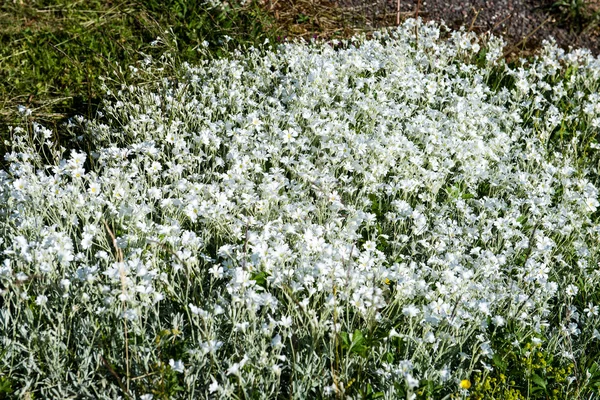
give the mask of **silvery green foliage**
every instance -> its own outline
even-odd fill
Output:
[[[243,6],[247,5],[249,2],[249,0],[232,0],[234,1],[228,0],[204,0],[202,6],[220,9],[225,9],[232,6],[236,7]]]
[[[0,288],[0,372],[11,380],[19,395],[34,391],[41,397],[148,398],[171,377],[183,389],[172,396],[196,398],[313,398],[345,393],[357,377],[392,399],[410,394],[426,379],[458,391],[458,382],[473,371],[493,368],[494,338],[510,331],[511,341],[534,337],[539,346],[558,357],[577,358],[599,338],[597,308],[577,309],[577,292],[597,293],[599,236],[596,164],[582,164],[580,143],[600,127],[600,61],[582,50],[566,54],[549,43],[531,64],[511,70],[501,59],[503,41],[494,38],[483,44],[471,33],[453,32],[443,40],[438,26],[409,20],[399,28],[335,44],[281,44],[276,51],[252,50],[195,66],[181,65],[178,79],[164,79],[154,85],[124,87],[104,109],[105,121],[82,121],[93,152],[64,151],[50,141],[53,133],[38,125],[30,132],[15,128],[9,171],[0,173]],[[577,121],[583,126],[559,153],[549,141],[556,128]],[[147,74],[161,67],[149,64]],[[500,78],[509,83],[495,87]]]

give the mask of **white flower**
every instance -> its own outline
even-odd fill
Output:
[[[153,294],[154,296],[153,300],[153,304],[155,304],[163,300],[164,299],[164,295],[162,293],[158,292],[154,292]]]
[[[584,310],[585,313],[587,313],[588,318],[591,318],[598,315],[599,309],[600,308],[596,305],[593,305],[593,303],[588,303],[588,305]]]
[[[282,141],[284,144],[291,143],[295,142],[298,135],[298,134],[295,130],[290,128],[291,129],[286,129],[282,131]]]
[[[389,333],[388,336],[390,338],[398,337],[402,337],[396,330],[395,328],[392,328]]]
[[[88,233],[84,233],[82,236],[81,245],[82,249],[86,250],[90,248],[92,246],[94,237],[96,235]]]
[[[323,388],[325,396],[330,396],[336,393],[338,393],[339,390],[334,382],[330,385],[326,386]]]
[[[259,119],[260,118],[255,117],[251,119],[251,125],[258,128],[259,127],[264,123]]]
[[[150,173],[155,174],[161,171],[162,170],[162,166],[159,162],[155,161],[150,165],[149,171]]]
[[[494,352],[489,342],[485,342],[480,344],[481,352],[481,354],[489,358],[490,358],[493,356]]]
[[[26,274],[22,272],[18,272],[16,276],[17,280],[22,282],[28,280],[29,278],[30,277]]]
[[[85,175],[85,171],[84,168],[75,168],[71,170],[71,175],[73,178],[78,179],[84,176]]]
[[[32,114],[32,110],[24,106],[20,105],[17,107],[19,113],[26,116],[30,116]]]
[[[191,304],[188,304],[189,309],[192,314],[199,315],[203,310],[201,308],[194,305],[190,303]]]
[[[479,302],[478,307],[479,311],[483,313],[485,315],[490,315],[489,305],[487,302],[483,301],[481,302]]]
[[[156,187],[151,187],[153,188],[148,189],[147,193],[150,198],[156,200],[161,199],[162,195],[162,193],[161,189]]]
[[[9,259],[5,259],[0,266],[0,277],[7,277],[12,273],[11,260]]]
[[[224,271],[223,267],[218,264],[211,266],[208,270],[208,272],[212,274],[214,278],[219,279],[223,277]]]
[[[565,331],[568,335],[577,336],[581,333],[579,332],[581,332],[576,323],[569,323],[569,324],[565,330]]]
[[[88,193],[92,194],[93,195],[99,195],[101,192],[101,186],[100,184],[96,182],[91,182],[88,188]]]
[[[555,243],[548,237],[543,237],[537,241],[537,249],[540,251],[548,251],[552,249],[555,245]]]
[[[122,317],[130,321],[133,321],[137,319],[138,317],[138,311],[135,309],[128,309],[122,313]]]
[[[446,365],[439,371],[440,379],[443,381],[441,382],[445,382],[449,380],[451,376],[451,372],[449,367]]]
[[[280,326],[284,328],[290,328],[292,325],[292,318],[289,316],[283,316],[279,322],[279,326]]]
[[[210,340],[207,342],[203,343],[202,342],[200,346],[205,354],[214,354],[222,347],[223,343],[222,341],[214,340]]]
[[[407,306],[406,306],[402,309],[402,313],[407,316],[411,318],[413,318],[419,315],[420,311],[415,305],[411,304]]]
[[[175,371],[179,373],[183,373],[185,368],[183,362],[180,360],[175,361],[174,359],[170,359],[169,362],[170,367]]]
[[[585,199],[585,203],[587,207],[590,212],[595,212],[600,204],[596,198],[590,198],[592,197]]]
[[[413,390],[419,386],[419,380],[412,376],[412,374],[408,373],[405,376],[407,386],[412,390]]]
[[[70,280],[68,279],[62,279],[60,282],[60,286],[64,289],[62,290],[68,291],[71,284]]]
[[[218,383],[215,378],[211,375],[210,377],[212,382],[209,386],[209,393],[213,393],[217,391],[220,387]]]
[[[245,364],[248,360],[247,356],[243,356],[245,357],[238,363],[235,363],[230,366],[226,371],[227,375],[239,375],[240,371],[240,369],[244,367]]]
[[[69,161],[69,164],[75,168],[83,166],[87,157],[85,152],[79,152],[75,150],[71,150],[71,157]]]
[[[578,287],[572,284],[569,284],[566,288],[565,292],[568,297],[573,297],[573,296],[577,295],[578,291],[579,291]]]
[[[364,245],[364,249],[369,252],[376,250],[376,243],[372,241],[368,240],[369,241],[366,241]]]
[[[48,299],[48,297],[44,295],[38,295],[35,301],[35,304],[41,307],[42,306],[43,306],[47,303]]]
[[[26,185],[26,181],[22,179],[16,179],[13,183],[13,187],[18,190],[20,191],[24,190]]]
[[[271,346],[276,349],[280,349],[283,348],[282,338],[281,335],[277,334],[276,335],[271,341]]]
[[[420,212],[416,210],[412,212],[413,224],[413,232],[416,234],[422,234],[427,224],[427,218]]]
[[[280,376],[282,371],[281,366],[278,364],[273,364],[271,368],[273,372],[276,376]]]
[[[436,341],[435,335],[430,331],[431,332],[427,332],[424,337],[424,341],[428,343],[435,343]]]

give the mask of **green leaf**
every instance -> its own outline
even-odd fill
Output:
[[[353,334],[352,337],[352,343],[355,344],[359,344],[363,342],[364,341],[364,337],[361,330],[357,329],[356,329]]]
[[[363,354],[366,350],[366,346],[365,348],[364,343],[365,339],[362,333],[359,329],[356,329],[353,334],[352,337],[352,343],[349,349],[350,352],[353,352],[359,354]]]
[[[494,354],[492,360],[495,366],[497,367],[503,372],[505,371],[507,367],[507,363],[503,360],[502,359],[498,354]]]
[[[342,347],[346,349],[350,347],[350,345],[349,334],[346,332],[341,332],[339,335],[342,341]]]
[[[255,273],[252,274],[251,279],[255,281],[257,285],[262,286],[260,287],[266,288],[266,279],[268,276],[267,272],[262,271],[261,272]]]
[[[459,187],[455,185],[446,189],[446,191],[450,198],[456,199],[461,195],[461,191]]]
[[[394,361],[394,355],[392,353],[388,352],[387,354],[386,352],[386,361],[390,364],[392,364]]]
[[[592,377],[597,378],[595,377],[600,377],[600,364],[599,364],[596,362],[595,361],[592,365],[588,370]]]
[[[363,356],[365,355],[367,348],[364,343],[365,343],[365,338],[360,330],[356,329],[352,334],[352,338],[350,338],[350,334],[346,332],[340,332],[339,336],[342,342],[342,348],[347,350],[350,353],[354,353]]]
[[[13,391],[11,381],[6,377],[1,377],[0,380],[0,394],[11,394]]]
[[[545,390],[546,390],[547,382],[546,380],[536,374],[535,373],[532,377],[532,381],[537,385]]]

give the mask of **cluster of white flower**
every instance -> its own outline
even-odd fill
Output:
[[[501,60],[503,41],[494,38],[482,44],[472,33],[456,32],[444,39],[437,25],[410,20],[399,28],[332,44],[285,43],[275,51],[253,49],[196,66],[181,65],[177,79],[164,79],[151,86],[124,86],[105,107],[103,121],[81,121],[90,152],[58,149],[44,128],[14,129],[9,171],[0,171],[0,370],[9,374],[20,394],[34,390],[51,397],[85,396],[113,398],[124,391],[149,399],[165,373],[173,373],[189,396],[228,398],[318,397],[349,392],[358,373],[367,374],[360,380],[389,399],[409,395],[426,379],[453,391],[473,371],[490,369],[498,342],[520,344],[532,337],[551,352],[577,359],[598,336],[599,271],[598,166],[581,160],[594,159],[600,123],[600,60],[581,50],[566,54],[549,43],[535,60],[513,70]]]
[[[203,6],[207,7],[220,9],[225,10],[229,7],[236,6],[238,7],[247,5],[251,0],[203,0]]]

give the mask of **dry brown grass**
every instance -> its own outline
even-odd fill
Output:
[[[351,6],[341,6],[339,2],[324,0],[264,0],[265,9],[273,15],[280,29],[290,38],[302,38],[306,39],[315,38],[326,39],[347,38],[357,33],[367,33],[379,28],[396,24],[397,11],[389,7],[388,1],[382,0],[364,0],[355,3]],[[415,14],[408,13],[400,13],[401,21]]]

